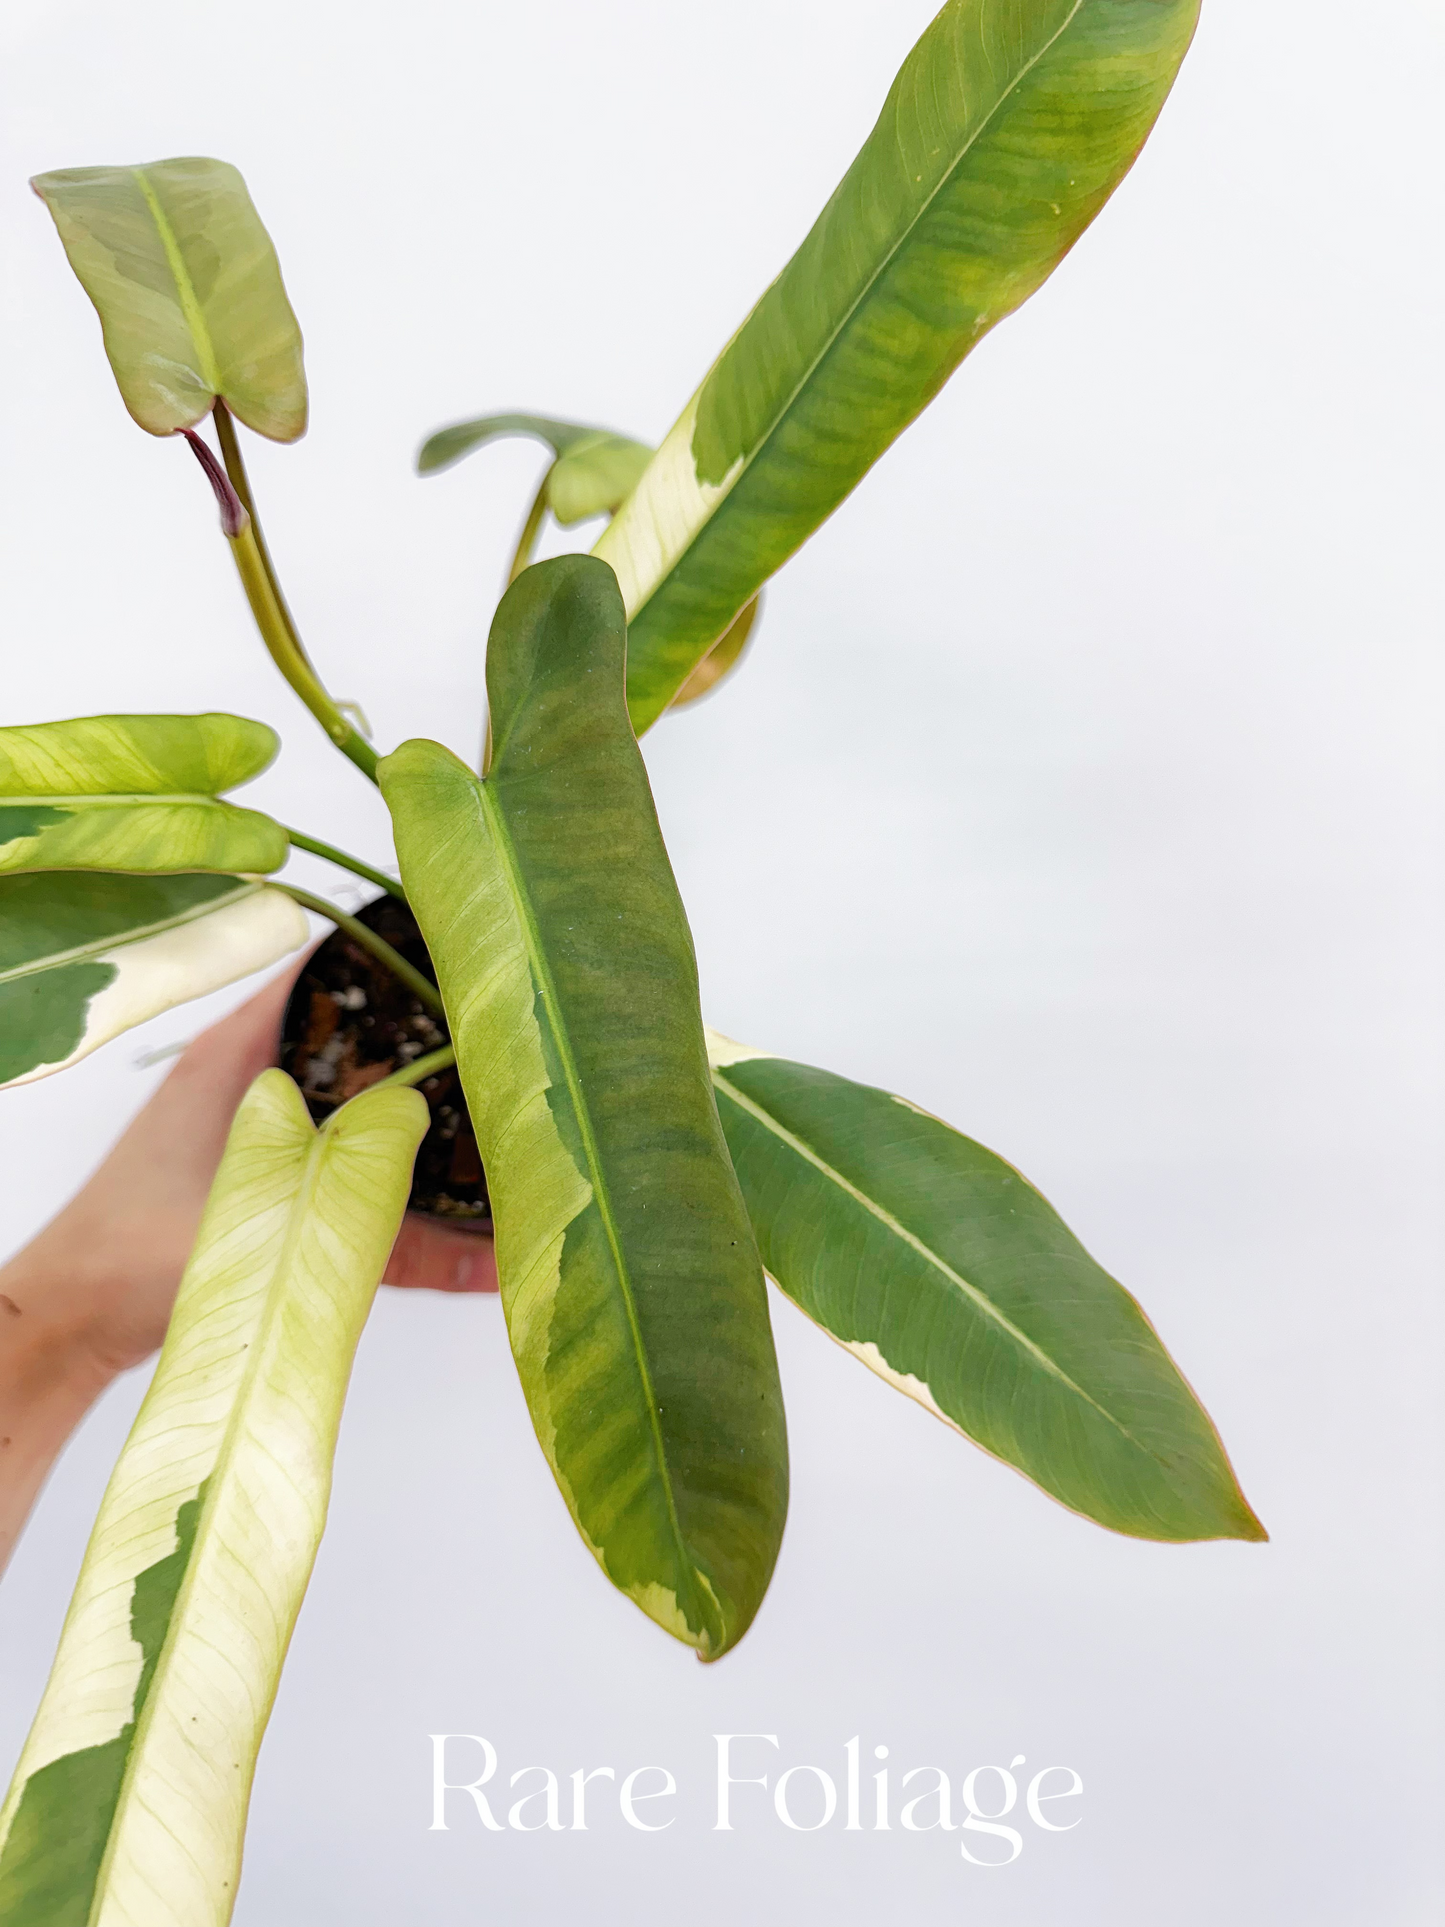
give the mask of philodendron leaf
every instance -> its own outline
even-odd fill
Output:
[[[262,723],[214,712],[195,716],[118,715],[0,728],[0,874],[61,869],[143,872],[196,871],[266,873],[283,867],[288,855],[287,833],[268,816],[219,801],[219,793],[248,781],[267,767],[279,747],[275,732]]]
[[[98,311],[109,359],[127,409],[140,426],[159,436],[193,427],[220,397],[241,421],[271,439],[289,443],[304,434],[308,410],[300,331],[283,285],[275,252],[236,168],[207,158],[175,158],[141,166],[77,168],[42,174],[30,183],[54,219],[72,267]]]
[[[33,1081],[73,1064],[127,1029],[275,962],[308,940],[307,918],[292,897],[277,888],[241,878],[191,874],[152,877],[83,872],[49,872],[0,879],[0,1086]]]
[[[708,1045],[721,1118],[767,1271],[807,1314],[881,1376],[1071,1508],[1117,1531],[1153,1540],[1262,1539],[1267,1536],[1242,1495],[1216,1431],[1134,1299],[1094,1262],[1043,1198],[1009,1164],[937,1119],[889,1093],[750,1049],[709,1030]]]
[[[1049,276],[1128,170],[1162,106],[1193,33],[1200,0],[949,0],[907,58],[871,135],[800,248],[727,345],[594,552],[616,569],[629,612],[628,690],[636,730],[649,727],[755,591],[837,506],[988,330],[1019,306]]]
[[[624,612],[611,571],[587,557],[564,557],[527,570],[500,603],[486,663],[495,749],[484,781],[435,743],[410,741],[380,764],[404,882],[435,964],[492,1198],[499,1278],[512,1346],[539,1439],[583,1537],[609,1577],[662,1627],[713,1659],[741,1638],[762,1599],[775,1561],[786,1511],[787,1465],[782,1405],[761,1270],[709,1087],[692,946],[624,700]]]
[[[456,423],[431,435],[422,446],[417,457],[417,473],[426,474],[445,469],[486,443],[495,439],[520,436],[541,441],[551,448],[554,456],[559,456],[576,443],[606,432],[590,425],[574,423],[526,413],[501,413]]]
[[[598,515],[614,513],[635,487],[654,453],[648,446],[617,435],[600,432],[593,438],[578,441],[561,454],[547,476],[547,503],[558,523],[566,527]]]
[[[225,1927],[235,1900],[253,1768],[325,1520],[337,1430],[357,1340],[401,1220],[428,1107],[416,1091],[394,1088],[361,1094],[316,1132],[292,1080],[271,1069],[254,1083],[236,1116],[151,1387],[104,1496],[60,1642],[54,1668],[0,1818],[0,1917],[8,1927],[85,1927],[86,1923],[146,1922],[146,1927]]]
[[[458,423],[429,437],[416,459],[419,473],[426,474],[443,470],[488,441],[509,436],[529,436],[551,447],[555,459],[545,481],[545,502],[557,521],[565,527],[597,515],[614,512],[631,492],[654,453],[649,446],[605,430],[533,415],[501,414]]]

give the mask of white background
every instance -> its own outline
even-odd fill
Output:
[[[1402,0],[1381,19],[1341,0],[1217,0],[1138,169],[1045,290],[995,334],[774,587],[749,667],[724,693],[649,737],[646,753],[698,943],[708,1014],[731,1034],[908,1093],[1019,1163],[1146,1307],[1217,1420],[1273,1543],[1171,1549],[1125,1541],[1070,1516],[885,1387],[774,1300],[793,1447],[793,1511],[773,1593],[740,1651],[704,1670],[607,1588],[570,1526],[530,1435],[495,1303],[385,1296],[364,1341],[342,1442],[332,1519],[258,1772],[242,1927],[731,1921],[1420,1927],[1440,1919],[1442,1035],[1438,10]],[[225,706],[281,726],[287,752],[248,799],[385,860],[381,808],[325,744],[253,643],[206,492],[186,451],[135,431],[116,400],[93,318],[24,179],[41,168],[211,152],[239,163],[276,241],[307,339],[314,426],[303,445],[253,457],[268,532],[310,645],[338,694],[363,700],[385,745],[417,732],[475,751],[487,617],[539,454],[518,442],[423,485],[409,471],[419,437],[460,414],[530,407],[659,438],[718,347],[797,242],[864,135],[931,0],[507,5],[49,3],[4,26],[3,718],[12,722],[96,710]],[[759,1789],[742,1789],[732,1835],[711,1831],[712,1732],[776,1732],[780,1761],[841,1769],[844,1741],[889,1745],[891,1765],[1070,1764],[1084,1776],[1083,1822],[995,1872],[965,1864],[952,1833],[788,1833]],[[589,1833],[484,1834],[465,1814],[428,1833],[428,1731],[484,1732],[513,1768],[667,1765],[682,1783],[671,1830],[646,1837],[598,1800]],[[34,1708],[98,1494],[141,1387],[119,1386],[69,1449],[0,1593],[0,1752],[9,1766]],[[7,1249],[55,1209],[156,1079],[133,1058],[198,1026],[180,1011],[65,1076],[0,1099]]]

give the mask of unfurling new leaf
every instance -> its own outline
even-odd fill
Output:
[[[760,593],[739,614],[721,638],[695,666],[672,700],[670,709],[682,708],[710,694],[736,670],[750,641],[764,599]]]
[[[542,441],[553,450],[554,460],[543,484],[543,501],[558,522],[566,527],[598,515],[614,513],[634,488],[654,452],[649,446],[610,431],[539,416],[511,413],[478,418],[453,425],[429,437],[416,458],[419,474],[439,472],[491,440],[521,435]]]

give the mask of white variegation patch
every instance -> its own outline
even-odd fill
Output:
[[[775,1056],[777,1054],[740,1043],[704,1024],[704,1035],[710,1066],[715,1069],[721,1069],[738,1062]]]
[[[739,457],[719,485],[704,484],[698,480],[692,444],[701,388],[661,444],[636,487],[595,545],[592,553],[612,567],[619,581],[629,621],[636,616],[709,520],[741,474],[745,462]]]
[[[914,1375],[897,1371],[889,1364],[876,1344],[868,1341],[838,1339],[838,1343],[893,1387],[925,1408],[962,1436],[968,1436],[938,1403],[927,1383]]]
[[[306,916],[294,899],[279,889],[261,887],[214,910],[204,907],[184,922],[150,936],[97,953],[93,960],[116,968],[116,978],[90,1001],[83,1038],[64,1060],[40,1066],[16,1078],[6,1088],[35,1081],[64,1070],[125,1031],[173,1007],[237,981],[277,961],[305,942],[310,934]]]
[[[103,1501],[49,1683],[0,1820],[0,1857],[29,1780],[46,1765],[117,1736],[130,1721],[143,1658],[129,1630],[136,1578],[175,1549],[177,1511],[207,1481],[206,1499],[127,1758],[96,1891],[62,1890],[72,1864],[65,1838],[47,1841],[44,1878],[65,1916],[103,1927],[226,1927],[234,1904],[251,1774],[325,1517],[332,1455],[356,1341],[404,1211],[414,1151],[428,1121],[424,1101],[412,1090],[366,1091],[317,1133],[293,1082],[273,1069],[262,1073],[242,1104],[199,1233],[155,1377]]]

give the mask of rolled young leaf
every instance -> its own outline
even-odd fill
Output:
[[[265,724],[215,712],[196,716],[118,715],[0,728],[0,873],[64,869],[142,872],[200,871],[266,873],[283,867],[289,850],[286,832],[268,816],[219,801],[219,793],[248,781],[268,766],[278,748],[278,737]]]
[[[207,158],[177,158],[134,167],[87,167],[42,174],[30,183],[53,217],[72,267],[99,313],[105,347],[124,402],[137,424],[159,436],[194,427],[220,397],[241,421],[272,440],[294,442],[306,428],[307,404],[300,331],[284,289],[275,252],[237,169]]]
[[[521,435],[544,442],[558,457],[575,443],[606,432],[593,426],[525,413],[510,412],[470,419],[451,425],[430,435],[418,453],[416,465],[419,474],[440,472],[491,440]]]
[[[33,1081],[68,1067],[127,1029],[272,964],[305,942],[310,931],[303,911],[286,892],[254,881],[205,875],[143,876],[51,872],[0,879],[0,1086]]]
[[[617,509],[636,484],[654,451],[647,445],[609,431],[538,416],[511,413],[478,418],[453,425],[429,437],[416,458],[419,474],[437,473],[493,439],[522,435],[541,440],[553,450],[555,460],[544,481],[543,500],[558,522],[565,526]]]
[[[1037,1191],[999,1157],[900,1097],[751,1049],[707,1032],[720,1115],[767,1271],[803,1310],[871,1369],[1074,1510],[1122,1533],[1162,1541],[1267,1537],[1238,1486],[1217,1433],[1134,1299],[1095,1263]]]
[[[755,1614],[774,1566],[786,1511],[787,1469],[783,1413],[761,1269],[708,1084],[693,949],[624,701],[624,612],[611,571],[586,557],[564,557],[527,570],[500,603],[486,664],[495,750],[484,782],[434,742],[407,742],[379,766],[405,887],[434,961],[492,1199],[498,1272],[509,1334],[537,1434],[580,1531],[609,1578],[664,1628],[712,1659],[738,1641]]]
[[[263,1072],[239,1108],[184,1278],[154,1379],[108,1486],[65,1624],[53,1670],[0,1818],[0,1917],[8,1927],[84,1927],[84,1923],[146,1922],[146,1927],[225,1927],[234,1906],[254,1764],[325,1521],[337,1431],[357,1341],[401,1220],[428,1107],[417,1092],[399,1087],[361,1094],[316,1132],[296,1086],[278,1070]]]
[[[654,453],[649,446],[614,434],[600,433],[596,437],[576,442],[555,461],[547,480],[547,504],[558,523],[567,527],[597,515],[614,513],[636,485]]]
[[[761,592],[740,613],[722,637],[696,665],[673,698],[669,708],[674,710],[684,707],[710,694],[735,671],[751,638],[763,599]]]
[[[733,336],[594,552],[615,567],[629,613],[628,699],[639,735],[651,724],[755,591],[838,505],[989,329],[1013,311],[1046,279],[1126,174],[1163,104],[1194,30],[1200,0],[949,0],[905,61],[874,130],[803,244]]]

